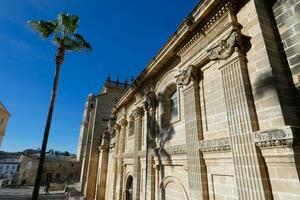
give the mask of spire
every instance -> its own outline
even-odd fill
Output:
[[[126,75],[125,83],[125,87],[128,87],[128,80]]]
[[[134,76],[131,76],[130,81],[131,81],[131,85],[134,81]]]
[[[106,80],[107,81],[109,82],[111,79],[110,73],[109,72]]]
[[[116,85],[117,84],[118,86],[120,82],[119,79],[119,75],[117,75]]]

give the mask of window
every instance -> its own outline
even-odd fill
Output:
[[[178,120],[179,120],[179,101],[178,92],[176,84],[173,84],[170,86],[161,94],[160,99],[160,119],[161,127],[164,128],[168,128],[170,125]]]
[[[129,122],[129,136],[135,135],[134,134],[134,122],[135,121],[131,120]]]
[[[176,120],[178,116],[178,101],[177,90],[174,90],[176,91],[172,93],[170,97],[170,105],[171,121],[172,121]]]

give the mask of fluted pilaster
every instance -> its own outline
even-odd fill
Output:
[[[198,81],[199,81],[199,76],[197,70],[195,66],[190,66],[180,74],[177,78],[177,84],[183,88],[184,109],[186,142],[187,156],[188,172],[189,188],[191,192],[191,199],[207,199],[207,190],[206,171],[204,161],[198,147],[198,143],[203,137],[202,127],[201,122],[200,101]]]
[[[247,73],[246,65],[244,61],[244,57],[235,52],[235,58],[231,61],[221,68],[222,79],[229,126],[231,144],[235,170],[239,199],[244,200],[253,199],[262,200],[271,198],[269,192],[268,183],[266,177],[262,177],[265,175],[264,168],[265,166],[261,163],[262,159],[259,151],[255,148],[253,130],[256,129],[256,118]]]

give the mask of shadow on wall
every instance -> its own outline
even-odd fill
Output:
[[[300,92],[295,85],[293,79],[292,73],[289,65],[287,56],[284,50],[284,46],[283,45],[275,18],[273,8],[274,4],[285,4],[286,7],[291,7],[297,3],[297,0],[288,0],[284,1],[278,0],[269,0],[271,1],[258,2],[264,6],[264,13],[259,13],[266,16],[261,21],[266,25],[262,27],[262,33],[265,39],[265,44],[268,51],[269,60],[270,64],[270,70],[260,74],[254,84],[253,92],[256,97],[260,98],[275,89],[278,94],[286,126],[287,125],[296,126],[300,126]],[[299,130],[294,132],[295,139],[293,148],[294,152],[294,157],[299,181],[300,179],[300,147],[299,142],[300,134]],[[296,14],[294,9],[294,13],[290,16],[292,20],[299,20],[299,13]],[[265,29],[269,27],[273,27],[271,35]],[[284,24],[288,21],[284,21],[280,26],[289,26],[288,24]]]
[[[159,167],[161,180],[165,177],[165,170],[164,165],[171,165],[172,163],[170,154],[166,151],[165,146],[166,143],[172,139],[175,133],[174,127],[173,126],[170,122],[170,118],[166,118],[163,112],[161,115],[159,119],[160,119],[160,124],[156,119],[155,114],[152,113],[152,115],[148,112],[146,113],[147,119],[147,139],[146,144],[147,142],[146,149],[146,172],[148,169],[148,158],[149,160],[148,153],[149,151],[153,150],[154,153],[158,160]],[[158,98],[158,102],[155,103],[156,109],[155,108],[156,111],[161,102],[161,98],[159,98]],[[147,181],[147,172],[145,180],[147,184]],[[163,95],[159,94],[158,97],[160,97]],[[145,190],[146,192],[146,187]]]

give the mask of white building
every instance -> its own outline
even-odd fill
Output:
[[[12,181],[14,176],[18,170],[20,164],[20,160],[15,158],[8,158],[4,159],[1,159],[0,162],[0,180],[3,179],[7,179],[9,184],[11,184]]]

